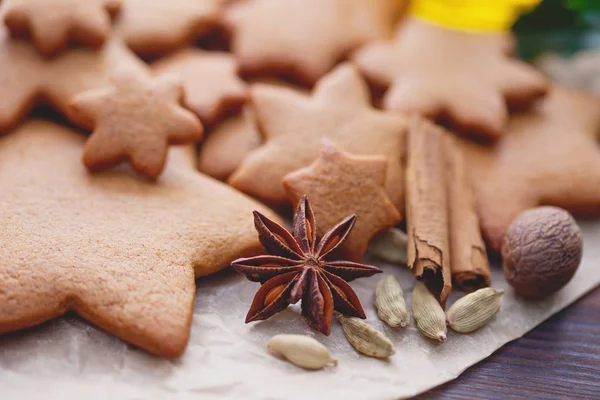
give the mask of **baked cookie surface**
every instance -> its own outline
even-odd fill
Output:
[[[14,331],[39,324],[71,310],[109,332],[152,353],[167,357],[179,356],[185,349],[189,336],[196,277],[210,274],[228,266],[233,259],[258,253],[261,249],[250,216],[255,208],[275,217],[269,210],[220,183],[194,171],[194,156],[188,147],[171,150],[168,165],[157,183],[141,181],[126,168],[91,176],[79,160],[85,138],[68,129],[43,120],[33,120],[0,139],[0,190],[3,194],[0,221],[0,333]]]
[[[265,201],[278,204],[287,204],[287,196],[281,180],[288,173],[309,165],[318,158],[321,140],[327,138],[333,141],[340,149],[356,155],[382,155],[388,159],[388,168],[385,188],[396,208],[403,209],[402,161],[404,154],[404,140],[407,123],[403,115],[376,110],[371,106],[368,88],[356,69],[351,64],[342,64],[319,81],[310,97],[299,91],[271,85],[253,85],[251,98],[257,121],[265,140],[263,145],[251,152],[229,178],[229,183],[235,188]]]
[[[232,51],[239,63],[243,73],[263,75],[272,73],[294,79],[310,86],[329,71],[352,50],[374,39],[384,39],[392,35],[393,27],[404,5],[395,0],[249,0],[235,3],[225,13],[226,24],[232,32]]]
[[[120,41],[111,39],[99,50],[84,48],[74,49],[49,59],[43,57],[30,43],[12,38],[4,27],[0,26],[0,101],[0,134],[16,126],[38,104],[49,104],[64,115],[68,112],[70,100],[76,95],[84,91],[99,88],[109,83],[111,75],[119,68],[130,68],[142,71],[148,67]]]
[[[501,136],[509,117],[509,106],[526,106],[546,94],[548,83],[542,74],[524,62],[512,57],[514,42],[508,33],[467,32],[446,28],[415,18],[408,18],[400,24],[394,41],[377,41],[369,43],[353,55],[353,60],[372,84],[388,89],[383,99],[383,109],[417,113],[432,118],[439,119],[474,135],[492,139]]]
[[[111,26],[111,19],[120,9],[122,0],[51,0],[6,0],[0,8],[1,17],[10,31],[17,36],[30,36],[38,49],[47,56],[51,56],[63,50],[70,41],[96,48],[102,46],[110,34]]]
[[[496,251],[500,250],[504,236],[513,219],[524,210],[542,205],[551,205],[561,207],[577,215],[600,215],[600,150],[597,143],[600,132],[600,98],[587,93],[555,86],[546,98],[530,110],[511,116],[506,132],[496,144],[488,146],[465,140],[461,141],[467,159],[482,229],[489,245]]]

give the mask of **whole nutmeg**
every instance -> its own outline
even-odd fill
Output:
[[[515,218],[511,224],[505,237],[502,248],[503,265],[505,277],[519,295],[532,298],[540,298],[551,294],[562,288],[571,279],[580,263],[582,255],[582,237],[581,232],[574,219],[567,211],[556,207],[538,207],[524,212]]]

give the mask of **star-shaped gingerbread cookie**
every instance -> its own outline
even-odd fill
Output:
[[[330,70],[353,49],[374,39],[383,39],[391,36],[394,24],[398,16],[400,2],[393,0],[251,0],[231,5],[226,14],[226,22],[232,31],[232,50],[239,62],[243,73],[252,74],[263,74],[272,73],[292,78],[306,84],[311,85]]]
[[[389,160],[385,187],[392,202],[399,210],[403,208],[403,183],[402,165],[404,153],[404,140],[407,123],[402,115],[376,110],[371,106],[369,90],[356,68],[349,64],[342,64],[318,82],[312,96],[288,88],[265,85],[256,85],[252,88],[251,99],[259,126],[265,139],[264,145],[250,153],[229,179],[230,184],[244,192],[271,203],[287,204],[287,195],[280,180],[287,174],[308,165],[318,158],[321,140],[328,137],[343,150],[356,155],[383,155]]]
[[[64,49],[70,41],[96,48],[102,46],[109,35],[111,27],[111,17],[117,13],[123,0],[51,0],[6,0],[0,9],[5,24],[15,36],[31,36],[38,49],[47,56],[54,55]]]
[[[172,150],[168,166],[157,184],[136,179],[127,169],[91,176],[79,161],[85,138],[66,128],[43,120],[32,120],[0,139],[0,190],[3,194],[0,218],[0,334],[37,325],[71,310],[114,335],[159,356],[176,357],[184,351],[189,337],[195,288],[194,277],[210,274],[228,266],[232,260],[261,252],[261,247],[253,227],[251,212],[256,209],[274,216],[269,210],[226,186],[195,172],[193,148]]]
[[[597,145],[600,134],[600,98],[585,93],[554,86],[547,98],[541,101],[531,110],[512,116],[503,137],[493,146],[480,145],[470,141],[462,140],[468,163],[481,224],[485,238],[494,250],[499,251],[504,237],[513,219],[524,210],[542,205],[558,206],[576,214],[600,214],[600,150]]]
[[[378,233],[401,222],[401,215],[386,194],[385,188],[387,161],[384,156],[354,156],[341,151],[330,140],[323,140],[320,157],[310,166],[300,169],[285,176],[283,182],[293,204],[297,204],[299,200],[305,195],[309,198],[319,224],[317,234],[321,236],[346,217],[353,214],[357,216],[356,224],[344,244],[342,250],[346,258],[358,262],[364,257],[370,240]]]
[[[106,85],[109,81],[110,75],[118,68],[133,68],[142,71],[146,69],[145,64],[120,42],[111,40],[98,51],[84,48],[74,49],[51,59],[45,59],[34,48],[24,41],[11,39],[5,29],[0,26],[0,91],[0,134],[13,127],[39,103],[49,103],[63,114],[67,113],[70,100],[78,93]]]
[[[133,51],[144,56],[158,56],[183,46],[211,31],[218,25],[221,18],[220,7],[224,0],[170,0],[166,1],[144,0],[126,0],[118,17],[116,30]]]
[[[234,172],[249,153],[259,147],[262,142],[262,138],[257,126],[256,118],[250,104],[246,104],[242,112],[230,116],[215,126],[209,127],[209,131],[199,150],[198,159],[198,167],[201,172],[220,180],[225,180]],[[298,89],[299,87],[272,77],[262,78],[249,83],[258,83]]]
[[[508,118],[508,105],[523,106],[544,95],[547,90],[547,83],[543,75],[523,62],[510,57],[507,53],[508,38],[502,34],[462,32],[442,27],[417,19],[409,18],[399,26],[395,41],[370,43],[354,54],[353,59],[370,81],[378,86],[389,88],[382,102],[385,109],[417,113],[449,122],[453,125],[470,133],[490,138],[496,138],[501,135]]]
[[[110,86],[81,93],[72,100],[70,115],[72,120],[93,131],[86,144],[83,154],[83,162],[90,171],[98,171],[112,167],[127,160],[135,171],[155,180],[164,168],[169,144],[182,144],[199,142],[203,136],[203,129],[201,123],[193,113],[182,107],[183,89],[181,82],[171,76],[152,77],[136,70],[124,69],[116,73]]]
[[[160,60],[153,64],[153,70],[160,75],[166,73],[176,75],[182,80],[185,92],[184,105],[194,112],[205,125],[213,125],[225,116],[239,110],[247,98],[247,86],[237,75],[237,64],[230,54],[222,52],[209,52],[198,49],[189,48],[178,52],[171,56]]]
[[[198,169],[202,172],[215,178],[221,180],[226,180],[237,168],[248,154],[261,145],[261,136],[256,125],[254,114],[250,106],[246,106],[240,114],[228,118],[213,128],[202,143],[198,155]]]

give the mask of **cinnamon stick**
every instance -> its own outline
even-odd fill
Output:
[[[491,280],[490,268],[485,245],[481,233],[478,216],[476,212],[475,203],[462,150],[452,135],[446,135],[446,151],[448,182],[448,200],[449,231],[452,279],[455,286],[466,292],[471,292],[483,287],[490,286]]]
[[[432,123],[416,116],[412,121],[407,140],[406,199],[408,245],[407,249],[408,265],[419,280],[423,280],[428,288],[436,297],[443,307],[452,288],[450,265],[447,195],[445,173],[446,165],[444,132]]]

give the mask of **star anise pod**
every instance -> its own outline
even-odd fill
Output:
[[[356,294],[346,282],[361,277],[367,277],[383,271],[376,267],[347,261],[330,261],[326,258],[345,241],[355,223],[356,215],[349,216],[331,229],[318,242],[315,216],[305,195],[299,202],[293,224],[293,235],[284,228],[258,212],[254,212],[255,227],[258,232],[260,241],[270,255],[266,255],[235,260],[232,265],[237,271],[243,274],[251,281],[263,284],[255,296],[246,318],[246,323],[266,319],[301,300],[302,314],[307,323],[324,334],[329,335],[333,309],[347,315],[366,319],[364,311]]]

